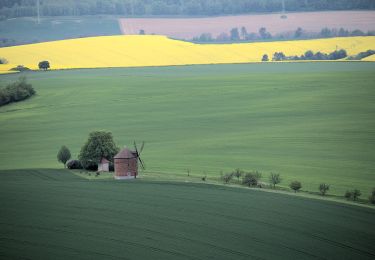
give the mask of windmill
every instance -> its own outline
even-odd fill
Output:
[[[140,156],[140,155],[143,150],[145,142],[143,141],[141,146],[139,150],[138,151],[137,146],[135,140],[134,143],[135,152],[134,154],[137,159],[140,163],[142,170],[145,170],[145,165]],[[135,177],[136,179],[136,174]]]
[[[139,150],[135,141],[134,142],[134,150],[131,150],[126,147],[119,152],[119,153],[114,156],[115,179],[134,179],[137,177],[138,173],[138,166],[140,163],[140,167],[144,170],[145,169],[145,165],[142,159],[141,159],[140,155],[143,150],[144,146],[144,142],[143,141]]]

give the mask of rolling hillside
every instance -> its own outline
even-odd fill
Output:
[[[350,56],[369,49],[375,49],[375,37],[352,37],[310,40],[233,44],[195,44],[183,41],[173,40],[163,36],[141,36],[132,35],[128,36],[109,36],[85,38],[48,42],[19,46],[0,48],[0,57],[7,59],[10,64],[0,65],[0,71],[6,71],[18,65],[23,65],[32,69],[36,69],[40,60],[49,60],[52,69],[94,68],[115,67],[167,66],[172,65],[238,63],[259,62],[263,54],[271,56],[275,52],[283,51],[286,55],[300,55],[309,50],[325,52],[331,52],[338,48],[347,50]]]
[[[0,107],[0,159],[2,169],[58,168],[62,166],[55,157],[62,144],[68,146],[72,153],[72,157],[76,158],[90,131],[105,129],[112,132],[119,147],[132,144],[134,140],[146,142],[143,158],[146,163],[146,171],[139,176],[148,179],[198,180],[207,173],[207,181],[218,181],[221,171],[225,173],[237,169],[262,171],[265,183],[271,171],[280,173],[283,179],[281,185],[287,187],[292,180],[302,181],[303,190],[317,192],[321,182],[332,184],[329,193],[342,196],[346,190],[357,188],[362,191],[362,198],[366,199],[375,184],[375,134],[375,100],[374,75],[375,62],[335,62],[309,63],[280,63],[196,66],[75,70],[28,73],[24,73],[38,94],[28,100]],[[0,79],[1,86],[17,79],[19,75],[2,75]],[[188,179],[186,171],[190,167],[192,177]],[[25,150],[25,155],[19,156]]]
[[[36,170],[0,171],[0,202],[2,209],[0,216],[0,259],[123,259],[127,260],[144,259],[161,259],[165,260],[200,259],[236,260],[261,259],[364,259],[374,259],[375,253],[373,242],[375,238],[374,209],[359,207],[297,197],[245,189],[234,189],[221,186],[168,182],[153,182],[140,180],[123,182],[113,181],[89,181],[81,179],[64,170]]]

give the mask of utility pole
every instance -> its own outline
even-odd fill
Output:
[[[39,1],[41,0],[37,0],[37,24],[40,24],[40,2]]]

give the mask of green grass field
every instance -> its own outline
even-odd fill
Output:
[[[198,259],[375,259],[375,250],[373,243],[375,239],[374,210],[372,209],[292,196],[280,195],[248,189],[241,189],[201,184],[151,182],[142,180],[130,181],[88,181],[63,170],[10,170],[0,172],[0,202],[1,206],[0,221],[0,258],[7,259]]]
[[[43,17],[40,24],[36,24],[36,19],[32,17],[19,18],[9,19],[4,21],[0,21],[0,38],[14,39],[18,43],[24,43],[49,41],[91,36],[112,35],[121,34],[117,19],[117,17],[111,16],[83,16],[81,17]]]
[[[281,185],[286,186],[293,180],[301,180],[304,190],[317,191],[320,182],[331,184],[330,194],[342,195],[348,189],[359,188],[366,200],[375,183],[375,64],[371,63],[302,63],[190,66],[179,67],[77,70],[25,73],[37,92],[37,96],[23,102],[0,108],[0,160],[2,169],[54,168],[63,166],[57,163],[56,154],[61,145],[67,145],[75,158],[91,131],[101,129],[112,131],[118,146],[131,145],[134,140],[147,142],[143,154],[147,169],[146,175],[150,178],[181,179],[186,178],[186,169],[190,167],[192,176],[200,177],[207,174],[209,180],[216,180],[221,173],[238,168],[261,171],[265,181],[270,171],[279,172],[283,178]],[[2,75],[0,79],[0,84],[15,80],[19,75]]]

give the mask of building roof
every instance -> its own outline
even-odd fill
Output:
[[[110,162],[105,158],[103,157],[100,162],[101,164],[108,163]]]
[[[114,156],[114,159],[127,159],[136,158],[136,152],[129,149],[128,148],[124,148],[124,149],[119,152],[119,153]]]

